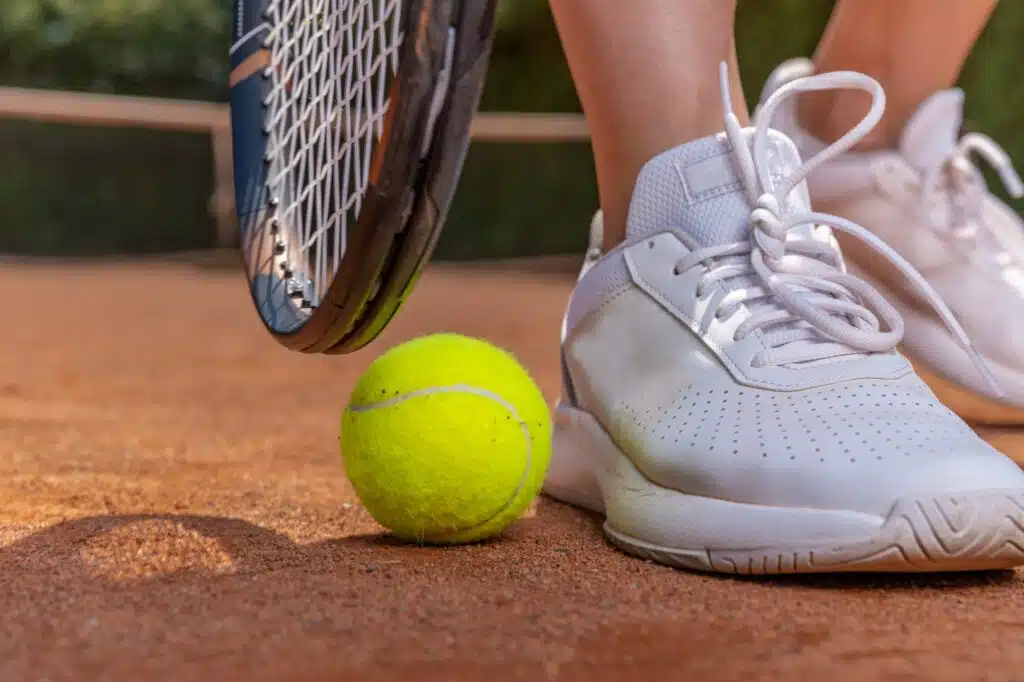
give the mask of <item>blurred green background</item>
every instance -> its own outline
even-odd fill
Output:
[[[0,252],[33,255],[85,255],[151,253],[213,247],[216,229],[208,205],[213,186],[212,154],[209,136],[0,120]],[[224,101],[226,74],[230,3],[217,0],[4,0],[0,4],[0,85]],[[592,161],[586,144],[487,144],[474,144],[437,257],[447,259],[507,257],[580,252],[585,240],[585,227],[597,203]],[[483,110],[573,112],[580,108],[545,0],[503,0]],[[1018,43],[1024,32],[1024,2],[1003,0],[965,70],[962,83],[968,93],[968,126],[994,136],[1024,167],[1024,129],[1019,120],[1024,94],[1018,84],[1022,60]],[[811,53],[832,7],[831,0],[749,0],[740,3],[737,33],[748,98],[752,103],[768,72],[782,59]]]

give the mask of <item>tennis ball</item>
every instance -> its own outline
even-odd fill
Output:
[[[397,345],[376,359],[357,383],[342,417],[341,445],[344,470],[361,501],[373,518],[398,538],[425,544],[450,544],[478,541],[498,534],[519,517],[538,494],[547,471],[551,453],[551,420],[548,407],[537,385],[512,355],[483,341],[454,334],[434,334]]]

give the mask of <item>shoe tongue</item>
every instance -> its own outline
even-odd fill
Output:
[[[899,146],[900,152],[909,163],[922,172],[931,170],[946,160],[952,152],[959,138],[963,117],[964,92],[957,87],[935,93],[922,103],[906,125],[900,139]]]
[[[664,152],[647,162],[637,178],[627,220],[627,237],[636,238],[676,228],[687,234],[698,248],[736,242],[749,238],[752,205],[743,186],[731,147],[725,135],[719,134],[691,142]],[[799,152],[790,139],[776,130],[769,130],[767,140],[767,163],[772,181],[776,185],[800,166]],[[790,210],[809,211],[809,200],[805,183],[801,183],[787,198]],[[744,134],[748,144],[752,143],[754,129],[746,129]]]

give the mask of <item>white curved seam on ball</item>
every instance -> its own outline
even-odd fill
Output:
[[[532,469],[532,440],[528,426],[522,418],[514,405],[506,400],[500,395],[484,389],[469,385],[456,384],[448,386],[440,386],[420,389],[381,401],[355,406],[349,405],[347,410],[356,413],[366,412],[377,409],[392,407],[411,399],[441,393],[460,393],[469,394],[489,399],[504,407],[518,423],[523,433],[526,446],[526,467],[520,480],[510,498],[493,514],[482,522],[466,528],[460,528],[453,532],[461,533],[470,531],[491,521],[509,508],[522,490]]]

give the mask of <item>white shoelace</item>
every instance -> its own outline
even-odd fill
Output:
[[[736,341],[760,331],[769,349],[754,360],[761,366],[824,360],[852,353],[889,352],[901,342],[904,329],[900,314],[870,285],[842,271],[840,253],[829,243],[790,237],[790,231],[803,226],[826,225],[856,237],[898,268],[935,310],[998,396],[1003,393],[953,314],[930,285],[905,259],[860,225],[839,217],[811,211],[793,212],[786,199],[815,168],[850,149],[876,125],[884,112],[885,95],[878,81],[857,72],[826,73],[791,81],[772,94],[763,106],[750,145],[731,106],[727,67],[723,62],[720,73],[726,132],[747,194],[752,206],[750,240],[703,248],[689,254],[677,263],[677,273],[699,266],[707,270],[697,295],[701,296],[712,283],[729,281],[729,291],[720,301],[715,316],[727,320],[743,306],[751,315],[735,329]],[[773,114],[784,100],[803,92],[854,87],[870,93],[873,101],[871,109],[857,126],[810,159],[774,187],[768,162],[768,128]]]
[[[977,133],[969,133],[961,138],[948,157],[941,163],[926,173],[923,179],[921,197],[922,205],[931,212],[929,223],[939,229],[946,228],[957,238],[977,242],[980,229],[985,228],[984,201],[989,192],[983,176],[971,160],[972,154],[977,155],[993,168],[1010,195],[1016,199],[1024,197],[1024,185],[1008,154],[990,137]],[[1000,266],[1012,264],[1007,253],[997,251],[994,260]],[[998,239],[985,241],[992,244],[999,244]],[[948,215],[940,215],[944,208],[948,210]]]

